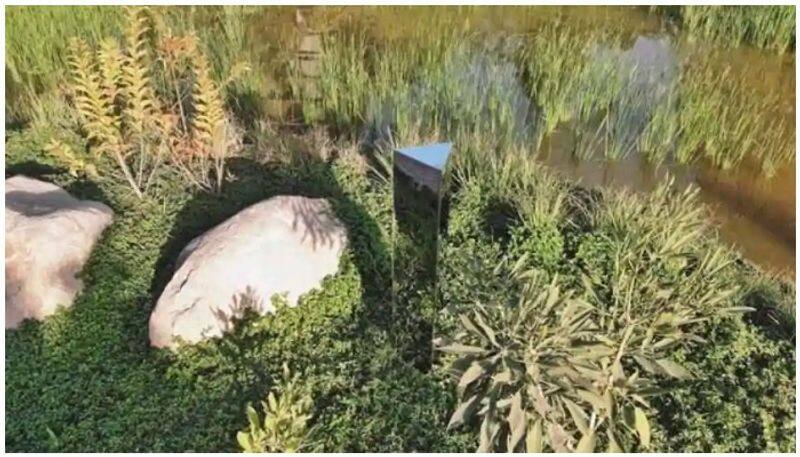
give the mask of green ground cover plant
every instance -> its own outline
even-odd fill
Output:
[[[19,450],[235,450],[235,432],[246,428],[246,404],[262,400],[281,377],[283,361],[290,364],[314,397],[312,428],[305,444],[309,450],[473,450],[479,445],[477,425],[467,419],[459,430],[446,429],[458,401],[446,358],[435,362],[432,369],[419,370],[418,361],[429,356],[430,332],[409,338],[409,323],[432,322],[414,306],[401,306],[388,318],[389,299],[381,285],[388,281],[389,194],[384,180],[369,178],[357,159],[346,154],[328,164],[312,160],[280,166],[257,166],[249,160],[230,164],[236,179],[218,195],[181,190],[180,180],[162,184],[172,191],[163,199],[136,200],[119,181],[89,183],[63,172],[41,148],[44,141],[26,131],[9,138],[9,172],[40,171],[79,195],[102,199],[115,207],[119,218],[104,237],[83,275],[88,287],[73,309],[7,334],[7,447]],[[793,308],[793,288],[747,267],[731,252],[717,253],[727,262],[709,277],[703,259],[717,251],[714,241],[691,216],[696,207],[669,193],[644,200],[611,192],[587,194],[552,177],[537,167],[509,166],[497,173],[462,171],[451,206],[452,213],[442,264],[442,291],[452,317],[472,309],[471,303],[514,300],[524,288],[508,271],[512,261],[542,268],[540,273],[578,291],[588,303],[609,305],[629,294],[621,281],[654,281],[665,288],[671,275],[696,274],[721,284],[710,289],[723,291],[735,284],[755,284],[718,304],[720,313],[694,330],[707,344],[676,346],[672,358],[695,377],[676,383],[660,374],[658,385],[670,390],[650,401],[647,412],[651,435],[648,449],[718,449],[753,450],[794,448],[792,403],[794,354],[780,313],[758,320],[758,313]],[[150,308],[169,274],[169,263],[190,238],[247,204],[286,191],[332,197],[353,238],[353,247],[343,260],[340,272],[295,309],[281,308],[275,316],[246,320],[232,336],[170,355],[147,348],[146,322]],[[651,235],[663,220],[675,220],[674,240],[684,238],[689,253],[674,260],[649,254],[626,261],[618,256],[643,236],[648,250],[663,247],[670,239]],[[437,334],[456,338],[459,323],[437,318]],[[751,409],[726,397],[731,386],[760,407]],[[757,313],[724,318],[723,308],[748,305]],[[636,449],[642,437],[635,433],[617,443],[625,449]],[[718,443],[715,427],[728,433],[732,439]],[[610,444],[602,433],[594,444],[600,450]],[[591,212],[579,211],[576,199],[590,206]],[[585,289],[587,276],[596,291]]]
[[[242,148],[224,158],[227,182],[215,193],[170,168],[156,175],[141,199],[119,175],[114,160],[93,160],[95,143],[78,129],[81,119],[66,102],[58,74],[67,70],[67,37],[78,36],[90,48],[112,50],[105,36],[124,44],[125,15],[114,9],[55,9],[42,16],[27,8],[7,10],[9,41],[7,71],[24,90],[7,100],[6,177],[22,174],[57,183],[76,196],[104,202],[115,210],[115,219],[100,240],[81,275],[86,286],[71,309],[6,332],[6,448],[10,451],[103,451],[198,452],[254,450],[471,452],[476,450],[791,451],[795,450],[795,285],[761,271],[719,241],[695,192],[664,184],[650,195],[579,187],[532,160],[547,130],[574,121],[587,122],[586,147],[610,158],[624,156],[632,141],[651,152],[654,161],[668,161],[681,146],[674,136],[715,144],[686,154],[699,161],[706,154],[744,164],[759,153],[735,145],[761,141],[728,125],[737,110],[750,110],[749,102],[731,102],[729,116],[707,116],[698,95],[706,90],[717,103],[742,93],[712,92],[720,76],[676,88],[666,108],[654,112],[642,137],[603,128],[639,109],[637,98],[623,95],[608,66],[591,64],[593,45],[624,49],[624,39],[612,32],[590,33],[561,23],[546,30],[547,41],[523,33],[494,38],[465,24],[435,36],[422,26],[408,43],[353,22],[323,35],[319,98],[290,90],[304,122],[283,124],[262,116],[259,107],[267,92],[259,75],[282,71],[285,61],[264,62],[245,38],[257,9],[234,7],[156,9],[154,26],[176,46],[193,32],[206,51],[203,78],[154,78],[153,91],[165,100],[193,99],[199,79],[219,85],[242,59],[253,69],[224,90],[221,106],[244,130]],[[147,320],[155,302],[171,276],[176,256],[190,240],[254,202],[282,193],[327,198],[347,228],[349,241],[337,273],[291,308],[279,304],[273,316],[245,316],[228,336],[171,352],[148,347]],[[451,138],[457,151],[446,204],[450,214],[438,269],[443,309],[435,308],[430,290],[399,277],[399,303],[391,302],[392,262],[433,275],[419,246],[431,221],[420,220],[395,233],[392,224],[392,181],[386,159],[393,146]],[[52,52],[22,45],[36,25],[44,25]],[[178,102],[173,108],[178,127],[184,114],[189,124],[196,108]],[[711,124],[707,132],[676,127],[686,118]],[[195,73],[197,60],[157,71]],[[778,143],[779,162],[793,159],[794,151]],[[393,241],[404,247],[401,259],[392,259]]]
[[[104,200],[119,214],[83,274],[89,285],[74,309],[81,309],[80,313],[62,312],[42,325],[30,324],[8,336],[7,413],[15,419],[7,427],[6,443],[10,449],[29,450],[236,450],[235,431],[246,427],[245,404],[261,400],[280,377],[282,362],[289,363],[304,380],[314,399],[314,426],[326,431],[320,439],[309,438],[311,450],[383,447],[387,449],[413,449],[426,436],[425,446],[446,442],[445,433],[435,425],[450,396],[446,385],[421,375],[395,377],[381,381],[378,373],[404,372],[406,363],[394,346],[394,333],[405,334],[407,329],[391,329],[383,310],[389,303],[385,288],[388,278],[387,228],[389,195],[344,159],[332,164],[314,162],[278,168],[243,160],[228,165],[237,180],[217,195],[192,193],[177,180],[159,183],[163,198],[136,199],[124,186],[111,180],[89,186],[61,172],[47,175],[80,196]],[[188,349],[176,356],[148,349],[146,331],[150,305],[169,277],[175,255],[190,239],[249,204],[280,192],[331,197],[338,193],[337,214],[348,226],[353,252],[345,255],[340,274],[326,283],[324,289],[296,309],[282,309],[274,318],[240,326],[241,333],[222,341]],[[10,140],[8,168],[10,173],[56,170],[54,160],[41,154],[41,142],[27,133]],[[403,409],[376,408],[372,402],[399,405],[393,392],[424,387],[429,391],[425,399],[408,397],[410,411],[434,409],[412,422],[391,417]],[[360,431],[376,421],[383,427],[366,443]],[[376,420],[380,410],[389,417]],[[374,389],[378,396],[361,395]],[[28,169],[34,158],[38,168]]]

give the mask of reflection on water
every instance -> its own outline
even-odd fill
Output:
[[[734,172],[724,172],[703,163],[686,166],[668,162],[657,168],[636,153],[615,161],[593,159],[579,160],[569,153],[574,150],[572,130],[565,126],[545,140],[540,158],[544,163],[568,177],[579,181],[588,187],[609,186],[647,192],[652,190],[668,174],[674,177],[678,186],[695,185],[699,187],[701,200],[711,208],[713,218],[723,240],[737,247],[746,258],[770,270],[795,275],[795,164],[785,167],[772,179],[763,178],[758,171],[758,167],[745,165]],[[600,58],[616,58],[619,64],[635,69],[629,89],[650,98],[640,106],[653,108],[677,76],[679,54],[667,37],[649,37],[639,36],[630,49],[617,55],[610,49],[599,54]],[[769,72],[771,79],[786,79],[788,71],[784,70]],[[735,51],[728,51],[730,60],[741,60]],[[636,135],[642,126],[626,125]],[[783,110],[786,115],[794,118],[793,108]],[[741,54],[753,60],[752,49]],[[641,112],[637,117],[646,117],[647,112]],[[757,67],[749,70],[754,73],[759,72]],[[790,98],[794,99],[794,84]]]
[[[795,269],[795,163],[787,167],[774,178],[767,181],[746,170],[732,176],[712,170],[703,169],[697,174],[696,182],[701,187],[703,199],[715,209],[714,214],[716,220],[720,225],[722,238],[738,246],[744,255],[757,263],[779,270],[787,270],[793,274]]]
[[[700,164],[690,167],[673,164],[656,168],[636,153],[617,161],[595,160],[579,160],[569,153],[572,140],[569,131],[559,130],[544,142],[540,158],[544,163],[566,176],[579,181],[587,187],[608,186],[639,191],[651,191],[668,173],[675,178],[677,186],[695,185],[699,187],[701,200],[710,206],[713,218],[723,240],[738,247],[745,257],[767,269],[794,275],[795,269],[795,176],[794,165],[787,167],[772,179],[765,179],[756,173],[746,170],[736,173],[723,173],[711,167]]]
[[[638,153],[635,143],[654,107],[663,100],[678,76],[680,60],[700,57],[729,67],[757,93],[781,91],[784,96],[775,112],[776,120],[794,123],[795,89],[794,56],[779,56],[750,48],[715,50],[702,49],[702,43],[685,43],[664,32],[658,20],[641,8],[582,8],[558,7],[533,9],[464,7],[456,8],[308,8],[303,12],[317,30],[352,27],[355,22],[365,27],[373,40],[390,43],[396,40],[412,40],[421,33],[445,27],[479,33],[489,40],[528,32],[548,21],[559,20],[587,28],[613,26],[629,34],[628,45],[621,49],[597,49],[596,59],[629,70],[626,88],[619,96],[635,98],[632,110],[609,121],[614,135],[623,138],[623,156],[617,161],[604,160],[601,153],[589,154],[590,158],[582,160],[575,159],[576,141],[573,127],[563,124],[543,141],[538,158],[553,169],[588,186],[616,186],[644,192],[651,191],[666,174],[674,176],[679,186],[698,185],[703,201],[709,204],[723,240],[738,247],[745,257],[767,269],[795,274],[795,181],[794,162],[771,179],[764,179],[757,173],[758,167],[743,165],[739,171],[724,173],[702,163],[686,166],[667,161],[656,169]],[[461,95],[480,98],[489,87],[502,86],[506,92],[500,99],[506,101],[510,112],[521,121],[516,125],[534,125],[528,120],[534,108],[518,81],[519,70],[489,45],[486,51],[460,57],[450,71]],[[370,117],[380,126],[393,124],[391,100],[370,107]],[[414,81],[407,98],[393,103],[410,103],[425,97],[427,81]],[[262,19],[256,22],[256,30],[275,31],[273,24],[267,25]]]

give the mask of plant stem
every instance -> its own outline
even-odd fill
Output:
[[[131,172],[122,155],[118,150],[113,153],[118,164],[122,170],[125,177],[131,187],[138,198],[143,198],[143,194],[136,182]]]

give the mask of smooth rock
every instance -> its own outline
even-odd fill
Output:
[[[98,202],[77,199],[56,185],[23,176],[15,176],[5,181],[5,234],[6,328],[17,328],[23,320],[31,318],[39,320],[54,313],[59,306],[70,307],[82,286],[82,281],[76,277],[89,257],[92,249],[104,229],[113,221],[113,211],[107,206]]]
[[[337,272],[340,256],[347,243],[346,229],[333,214],[329,203],[323,199],[314,199],[298,196],[278,196],[252,205],[189,243],[176,259],[176,271],[160,297],[150,317],[149,332],[151,346],[174,348],[179,340],[189,344],[222,335],[231,329],[233,319],[241,316],[245,308],[250,308],[262,315],[273,312],[272,296],[284,294],[288,305],[295,306],[301,295],[319,286],[325,277]]]

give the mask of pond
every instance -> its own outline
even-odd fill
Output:
[[[616,186],[642,192],[649,191],[669,173],[680,186],[698,186],[723,239],[740,250],[745,257],[769,270],[795,276],[795,166],[792,149],[791,163],[780,165],[768,178],[758,171],[758,166],[745,160],[737,167],[723,172],[702,159],[684,165],[669,157],[657,167],[644,158],[635,143],[644,126],[643,122],[663,100],[680,75],[679,66],[688,59],[700,60],[712,66],[729,67],[732,75],[756,93],[778,94],[769,113],[758,115],[774,117],[766,122],[794,124],[795,90],[794,55],[781,55],[748,47],[721,48],[690,40],[678,34],[647,8],[541,7],[533,9],[465,7],[453,8],[338,8],[304,7],[284,9],[279,15],[268,9],[254,10],[248,29],[251,41],[266,61],[278,58],[292,59],[292,52],[303,55],[303,67],[308,67],[309,44],[322,42],[317,37],[339,31],[361,30],[375,46],[390,46],[445,32],[449,28],[458,28],[487,42],[502,41],[506,47],[513,46],[516,37],[534,34],[542,27],[555,22],[572,24],[577,29],[613,29],[624,36],[622,47],[596,48],[593,52],[597,62],[610,64],[628,72],[627,96],[637,98],[633,109],[618,118],[613,128],[622,132],[624,148],[614,161],[590,148],[576,156],[575,124],[562,121],[555,130],[542,136],[541,145],[533,154],[547,166],[587,186]],[[471,48],[470,55],[460,57],[452,78],[459,87],[470,87],[461,97],[480,97],[490,80],[504,92],[501,98],[520,125],[530,125],[531,111],[536,109],[519,76],[522,71],[514,61]],[[272,111],[285,116],[292,106],[288,100],[286,74],[274,70],[268,89],[275,95],[269,102]],[[427,81],[415,81],[402,102],[415,106],[429,90]],[[395,101],[382,104],[377,111],[383,113],[396,111]],[[775,136],[790,132],[794,144],[794,128],[775,129]],[[379,118],[375,123],[385,127],[385,121]],[[496,52],[497,46],[486,47]]]
[[[680,186],[694,185],[699,187],[701,200],[708,204],[722,239],[738,248],[745,257],[767,269],[793,276],[795,271],[795,162],[782,166],[773,177],[764,177],[754,164],[747,164],[730,171],[722,171],[702,161],[688,166],[669,161],[657,169],[635,152],[620,160],[580,160],[570,154],[573,140],[570,129],[564,128],[546,140],[540,158],[550,167],[589,186],[612,186],[623,187],[636,191],[650,191],[668,174],[675,177]],[[650,84],[647,93],[657,94],[676,77],[676,68],[680,53],[687,51],[676,46],[669,36],[653,36],[639,35],[629,50],[619,60],[621,64],[637,68],[638,84]],[[793,59],[774,56],[749,49],[732,49],[724,51],[722,58],[742,72],[750,83],[760,82],[767,88],[771,85],[782,92],[784,105],[778,111],[793,123],[795,91]]]

